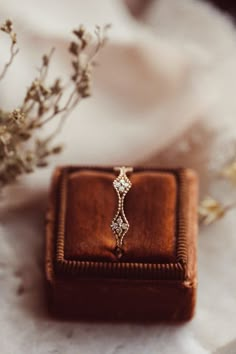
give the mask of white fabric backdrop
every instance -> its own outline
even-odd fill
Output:
[[[53,164],[66,163],[101,164],[129,164],[182,165],[195,167],[200,172],[202,192],[208,183],[207,171],[212,161],[216,166],[227,153],[226,143],[236,136],[235,118],[236,114],[236,31],[230,20],[208,5],[200,1],[186,0],[162,0],[151,2],[148,10],[142,17],[142,23],[133,19],[122,1],[116,0],[85,1],[79,0],[63,1],[9,0],[0,4],[0,20],[10,17],[15,23],[21,50],[7,77],[1,84],[0,104],[10,108],[16,106],[23,96],[27,86],[34,75],[41,55],[53,45],[57,47],[57,53],[54,59],[53,73],[63,73],[67,65],[66,51],[70,30],[82,22],[91,28],[96,24],[112,23],[109,43],[100,56],[96,73],[93,97],[83,102],[71,116],[60,138],[66,143],[66,149],[62,156],[53,162],[50,168],[23,179],[16,185],[7,191],[1,207],[0,240],[0,332],[1,354],[34,353],[102,353],[130,354],[135,353],[193,353],[236,353],[236,286],[233,280],[236,264],[235,211],[215,225],[201,230],[199,240],[199,296],[196,318],[190,323],[179,326],[157,325],[152,326],[56,322],[49,318],[46,311],[43,287],[43,218],[50,175]],[[216,194],[224,196],[225,188],[211,185]],[[3,41],[2,52],[7,44]]]

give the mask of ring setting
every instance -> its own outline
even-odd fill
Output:
[[[122,167],[115,167],[114,170],[119,172],[118,176],[113,182],[113,186],[116,191],[118,198],[118,206],[116,214],[111,223],[111,228],[116,240],[115,255],[116,253],[117,258],[121,258],[123,254],[123,242],[125,234],[129,231],[129,223],[126,217],[124,207],[125,196],[131,188],[132,184],[127,175],[128,172],[132,172],[134,168],[126,167]]]

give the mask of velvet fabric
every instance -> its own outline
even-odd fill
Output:
[[[124,253],[122,260],[127,261],[140,262],[170,262],[174,261],[175,255],[175,220],[176,198],[176,184],[175,177],[167,173],[147,172],[138,172],[130,176],[132,187],[126,196],[125,205],[125,213],[130,225],[130,228],[124,239]],[[66,221],[65,244],[65,256],[67,259],[117,261],[114,251],[116,243],[110,227],[111,221],[115,215],[117,210],[117,195],[112,185],[114,178],[114,173],[99,171],[81,170],[70,175],[68,182],[68,204]]]
[[[165,320],[178,321],[190,319],[194,313],[196,298],[197,275],[196,264],[197,208],[197,178],[193,171],[184,169],[166,170],[135,168],[133,173],[129,176],[132,186],[125,199],[125,211],[130,227],[124,239],[124,253],[121,259],[117,259],[114,250],[116,242],[110,226],[117,209],[117,196],[112,183],[117,174],[110,168],[61,167],[55,171],[52,183],[47,216],[46,239],[46,276],[49,293],[50,308],[55,315],[79,319],[142,320]]]

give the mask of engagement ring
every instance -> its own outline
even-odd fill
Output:
[[[132,185],[126,173],[134,171],[132,167],[115,167],[113,171],[119,171],[118,177],[113,181],[113,185],[116,191],[118,198],[118,205],[117,212],[112,222],[111,227],[112,231],[115,236],[116,240],[115,255],[116,253],[117,258],[121,258],[123,254],[123,250],[122,247],[125,234],[128,232],[129,227],[129,223],[125,215],[124,207],[124,203],[125,197]]]

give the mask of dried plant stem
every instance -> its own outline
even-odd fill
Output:
[[[12,42],[11,47],[10,54],[10,58],[8,62],[5,65],[3,69],[1,74],[0,75],[0,80],[2,80],[5,76],[8,70],[8,69],[12,63],[14,59],[14,57],[18,54],[19,50],[18,48],[16,49],[15,50],[15,46]]]
[[[71,104],[71,103],[76,93],[76,90],[74,90],[70,95],[67,101],[64,106],[55,113],[53,112],[43,121],[39,124],[42,126],[46,124],[52,120],[55,116],[60,114],[66,111],[68,111],[69,108],[70,110]],[[61,94],[56,101],[56,105],[58,103],[62,96]],[[73,106],[74,108],[74,105]]]
[[[66,85],[61,84],[61,79],[57,78],[48,84],[48,74],[54,52],[54,48],[50,51],[48,55],[43,55],[41,64],[36,77],[31,83],[27,90],[22,104],[11,112],[7,112],[0,109],[0,188],[13,181],[20,175],[34,171],[38,167],[43,167],[47,165],[49,156],[60,153],[62,149],[61,145],[53,146],[53,140],[61,130],[67,118],[72,111],[79,103],[83,99],[90,96],[91,76],[92,69],[95,64],[94,59],[105,43],[105,32],[106,26],[102,29],[98,26],[95,31],[95,49],[92,37],[81,25],[78,29],[73,31],[73,39],[70,43],[68,51],[71,58],[72,73],[69,77],[68,84]],[[15,56],[19,50],[15,48],[16,42],[16,35],[11,21],[7,20],[0,28],[0,30],[6,33],[10,36],[12,43],[10,51],[10,60],[6,63],[2,73],[0,75],[0,79],[4,77]],[[40,139],[34,136],[36,131],[41,131],[40,129],[53,120],[57,122],[55,130],[50,134],[44,138]]]
[[[68,116],[71,112],[76,107],[80,100],[80,98],[77,98],[74,103],[68,110],[64,115],[63,114],[58,125],[56,129],[49,137],[49,141],[54,139],[62,130]]]
[[[39,71],[39,75],[38,78],[35,79],[35,81],[37,80],[39,82],[44,82],[47,76],[50,64],[52,57],[55,51],[55,48],[52,48],[49,53],[47,57],[48,58],[47,60],[48,64],[46,65],[44,65],[43,60],[41,67],[37,70]],[[37,101],[33,100],[30,105],[29,104],[27,108],[27,101],[24,101],[23,105],[22,105],[21,109],[26,115],[33,110],[36,104],[36,102]],[[35,122],[37,119],[36,117]]]
[[[19,50],[16,46],[17,41],[16,38],[16,34],[13,29],[13,25],[11,21],[10,20],[6,20],[4,24],[0,26],[0,30],[5,33],[10,37],[11,42],[10,53],[10,57],[8,61],[3,68],[2,72],[0,74],[0,80],[2,80],[5,76],[8,70]]]
[[[199,215],[200,221],[204,224],[210,224],[224,217],[227,212],[236,208],[236,200],[227,205],[211,197],[207,197],[202,200],[199,206]],[[231,183],[235,185],[236,181],[236,160],[233,159],[225,165],[221,171],[215,175],[216,179],[222,178]]]

